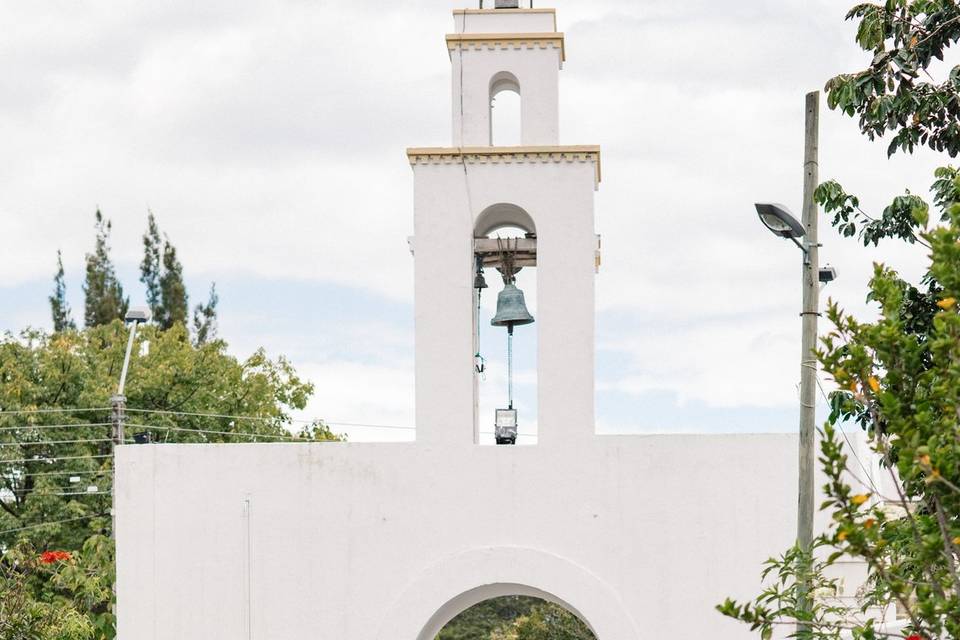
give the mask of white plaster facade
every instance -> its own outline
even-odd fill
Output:
[[[140,445],[120,447],[117,456],[117,537],[119,636],[121,640],[200,639],[429,640],[457,613],[489,596],[527,593],[559,602],[582,617],[601,640],[744,638],[747,630],[712,610],[724,597],[756,594],[761,561],[790,545],[795,533],[797,438],[789,435],[706,435],[596,436],[594,426],[594,284],[597,248],[592,197],[600,177],[599,148],[559,146],[557,93],[564,46],[552,11],[456,11],[456,33],[447,37],[453,71],[453,148],[408,150],[414,176],[417,442],[397,444]],[[477,416],[474,364],[473,235],[501,223],[531,220],[537,236],[539,444],[527,447],[477,446],[478,424],[488,428],[493,416]],[[507,73],[517,82],[522,98],[523,148],[489,147],[490,88]]]

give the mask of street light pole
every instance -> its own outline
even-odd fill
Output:
[[[815,352],[818,328],[819,306],[819,289],[818,218],[814,192],[818,183],[818,122],[819,92],[810,92],[806,97],[803,204],[802,221],[805,232],[806,248],[803,273],[803,294],[801,356],[799,488],[798,542],[802,548],[809,550],[813,538],[815,397],[817,369]]]
[[[117,391],[111,398],[112,415],[111,420],[112,425],[111,446],[113,469],[111,499],[111,535],[115,540],[116,532],[116,499],[118,475],[116,469],[116,447],[123,444],[125,439],[124,429],[125,413],[125,384],[138,324],[149,321],[151,314],[148,309],[140,308],[132,308],[126,313],[125,320],[130,326],[130,330]]]
[[[804,177],[802,223],[805,233],[805,245],[803,275],[800,401],[799,444],[799,481],[797,545],[806,553],[812,552],[814,507],[815,423],[815,408],[817,376],[817,361],[815,353],[818,330],[820,276],[819,272],[818,209],[813,195],[818,183],[818,147],[819,91],[806,94],[805,112]],[[801,587],[800,609],[805,612],[810,610],[809,581],[805,579]],[[805,625],[798,625],[798,630],[805,629]]]
[[[818,330],[820,283],[826,284],[837,278],[836,270],[831,267],[819,268],[818,211],[814,196],[818,183],[818,149],[819,91],[806,94],[805,108],[804,179],[802,221],[798,221],[785,206],[773,203],[755,203],[760,221],[775,235],[790,240],[802,250],[803,257],[802,280],[802,320],[799,440],[797,535],[797,547],[808,556],[812,553],[814,508],[815,420],[815,400],[817,381],[816,347]],[[799,586],[798,607],[802,615],[811,611],[810,580],[804,575]],[[808,626],[798,620],[798,633],[808,632]]]

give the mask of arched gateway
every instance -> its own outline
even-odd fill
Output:
[[[536,549],[516,547],[496,547],[475,549],[441,559],[414,577],[391,606],[383,621],[378,640],[405,638],[412,640],[433,640],[442,628],[458,614],[483,601],[505,595],[520,595],[536,597],[559,605],[578,616],[600,640],[638,637],[636,626],[624,608],[615,589],[582,567],[564,558]]]
[[[793,542],[798,441],[792,435],[597,435],[594,422],[594,289],[599,260],[593,197],[600,180],[600,148],[559,144],[558,89],[566,42],[552,9],[455,10],[455,30],[446,39],[453,75],[452,147],[408,149],[414,180],[416,442],[212,445],[124,445],[116,450],[118,640],[428,640],[454,614],[485,597],[522,592],[559,602],[583,618],[602,640],[644,640],[667,634],[675,640],[743,638],[744,630],[713,612],[723,597],[754,594],[760,562]],[[494,415],[479,415],[475,351],[478,261],[490,269],[500,266],[485,234],[505,224],[520,227],[524,264],[536,266],[537,388],[537,444],[533,446],[478,446],[478,431],[493,429]],[[507,72],[522,89],[522,147],[489,146],[491,79]],[[407,34],[397,33],[394,56],[402,56]],[[610,215],[665,215],[640,209]],[[636,424],[647,424],[643,406],[636,406]]]

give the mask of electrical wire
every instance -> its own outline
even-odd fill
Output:
[[[92,491],[94,492],[86,491],[62,492],[49,492],[37,491],[31,492],[30,496],[36,496],[40,497],[49,496],[78,496],[82,495],[87,496],[107,496],[112,494],[112,491],[104,490]]]
[[[7,459],[0,459],[0,464],[14,464],[38,462],[57,462],[67,460],[92,459],[105,458],[111,458],[113,454],[105,454],[101,455],[64,456],[62,456],[43,458],[33,458],[6,460]]]
[[[179,427],[146,425],[142,424],[127,423],[126,426],[136,428],[166,431],[186,432],[203,434],[220,435],[227,435],[257,438],[263,438],[282,439],[283,441],[302,442],[311,441],[305,438],[298,438],[292,435],[288,436],[273,434],[261,434],[245,432],[237,432],[206,430]]]
[[[101,513],[97,514],[93,514],[55,521],[35,524],[22,527],[4,530],[0,531],[0,535],[4,535],[46,526],[51,526],[99,517],[110,515],[107,513]]]
[[[265,417],[197,412],[187,412],[164,410],[126,408],[125,411],[131,413],[140,413],[189,417],[204,417],[268,422],[280,420],[280,417]],[[336,421],[319,418],[313,420],[286,418],[280,421],[308,425],[318,423],[331,426],[343,426],[388,429],[400,429],[413,430],[414,426],[348,422],[342,421]]]
[[[71,440],[49,441],[31,441],[9,442],[0,442],[0,447],[11,446],[54,445],[73,444],[88,443],[95,443],[110,442],[113,440],[109,438],[101,438],[97,439],[79,439]]]
[[[7,427],[0,427],[0,431],[4,432],[11,431],[37,430],[63,428],[78,427],[88,427],[109,426],[112,424],[108,422],[103,422],[101,423],[83,423],[65,424],[43,425],[27,425]]]
[[[37,472],[29,473],[19,473],[12,477],[15,479],[30,477],[55,476],[69,476],[92,475],[106,475],[113,474],[113,470],[108,468],[106,469],[87,470],[65,471]]]
[[[55,408],[33,409],[8,410],[0,409],[0,417],[7,415],[23,415],[30,414],[53,413],[93,412],[98,411],[110,411],[112,407],[93,407],[89,408]]]
[[[846,443],[849,450],[857,462],[867,480],[867,484],[860,480],[860,484],[866,486],[869,484],[869,488],[873,490],[875,494],[882,497],[881,493],[874,483],[872,475],[858,455],[856,450],[849,438],[845,430],[841,426],[839,430]],[[815,376],[817,386],[825,402],[829,407],[830,401],[823,387],[819,376]],[[851,475],[856,478],[854,474]]]

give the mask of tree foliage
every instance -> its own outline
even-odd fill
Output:
[[[120,320],[110,324],[49,334],[33,330],[0,338],[0,554],[0,566],[9,569],[26,556],[16,555],[18,549],[70,551],[74,559],[54,572],[41,572],[25,582],[8,574],[0,588],[19,589],[25,584],[38,606],[66,602],[60,597],[69,593],[70,603],[87,619],[96,638],[112,638],[112,545],[109,541],[112,473],[111,411],[107,406],[116,386],[129,332]],[[128,444],[137,436],[142,440],[197,443],[290,441],[305,442],[341,439],[322,423],[311,423],[292,433],[291,411],[304,408],[313,386],[300,378],[285,358],[270,359],[261,349],[242,361],[229,354],[225,343],[215,339],[198,346],[191,343],[182,324],[165,331],[151,324],[139,329],[126,385]],[[220,415],[249,416],[255,419],[225,418]],[[55,638],[72,636],[40,635],[22,637]],[[0,630],[6,622],[0,608]]]
[[[62,254],[58,249],[57,256],[57,270],[54,280],[54,293],[48,298],[51,306],[51,313],[54,331],[61,331],[75,328],[75,324],[71,316],[71,311],[68,303],[66,299],[66,290],[65,275],[62,258]]]
[[[933,61],[944,60],[946,50],[960,38],[960,4],[955,0],[888,0],[882,3],[864,3],[853,6],[846,18],[859,20],[857,41],[861,48],[874,54],[870,64],[859,72],[839,75],[827,82],[828,105],[852,116],[858,116],[861,131],[872,140],[889,132],[893,134],[888,147],[888,155],[900,150],[912,151],[916,146],[924,146],[956,156],[960,149],[960,66],[953,67],[942,82],[937,82],[930,73]]]
[[[95,216],[96,237],[94,251],[86,255],[86,274],[83,288],[85,296],[85,326],[90,327],[107,324],[114,320],[125,316],[130,301],[124,297],[122,286],[117,278],[110,256],[109,238],[111,223],[103,217],[101,212],[97,210]]]
[[[146,286],[146,298],[154,320],[162,329],[168,329],[177,323],[186,325],[188,313],[188,295],[183,279],[183,269],[174,246],[165,233],[162,239],[154,214],[149,211],[147,232],[143,235],[144,256],[140,266],[141,272],[140,280]]]
[[[595,640],[594,635],[581,620],[561,606],[534,597],[522,596],[504,596],[484,601],[466,610],[450,621],[438,635],[436,640]]]
[[[909,192],[894,198],[880,215],[870,215],[835,180],[820,185],[815,195],[842,236],[857,237],[866,245],[892,239],[925,247],[929,266],[919,283],[908,282],[887,265],[876,264],[866,297],[878,307],[879,318],[871,323],[857,320],[831,301],[826,312],[833,329],[822,338],[818,359],[840,389],[830,396],[831,412],[824,429],[819,460],[827,481],[822,509],[830,511],[832,527],[815,541],[814,550],[793,549],[767,563],[767,588],[752,602],[727,601],[718,607],[723,614],[742,620],[767,639],[779,625],[803,624],[794,637],[826,639],[889,637],[876,620],[879,611],[895,607],[906,616],[907,626],[900,636],[916,639],[960,638],[960,306],[960,172],[950,166],[935,171],[931,203]],[[831,106],[860,117],[861,130],[870,138],[892,133],[888,152],[911,151],[920,143],[955,156],[960,147],[958,68],[951,69],[949,82],[939,85],[918,81],[934,59],[942,59],[945,49],[960,38],[960,11],[955,0],[892,0],[882,5],[857,5],[848,16],[859,19],[858,43],[875,54],[869,69],[857,74],[836,77],[827,84]],[[851,423],[863,428],[889,479],[894,495],[883,495],[849,459],[840,430]],[[869,574],[854,606],[839,600],[839,581],[829,577],[835,563],[850,559],[866,564]],[[811,608],[800,604],[809,584],[815,595]]]
[[[195,342],[199,345],[204,344],[216,338],[218,329],[217,320],[217,307],[219,299],[216,289],[215,283],[212,283],[209,292],[208,302],[204,304],[198,304],[195,308],[193,314],[193,325]]]

